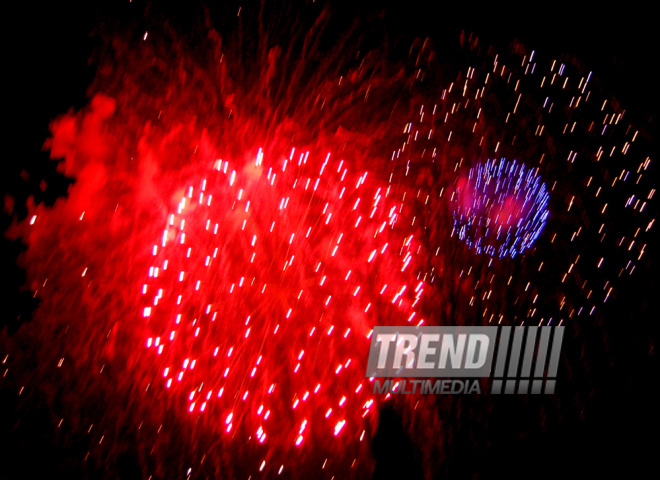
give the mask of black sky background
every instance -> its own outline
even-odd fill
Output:
[[[657,240],[648,245],[647,271],[623,285],[606,315],[610,323],[604,326],[616,338],[609,352],[593,359],[596,398],[580,421],[567,421],[542,438],[520,438],[514,425],[496,438],[487,458],[475,458],[469,442],[458,435],[449,476],[462,477],[472,471],[487,479],[503,474],[573,478],[611,478],[615,473],[626,472],[626,477],[646,472],[656,475],[658,386],[657,352],[652,351],[657,342]],[[576,56],[592,70],[635,120],[657,139],[658,61],[657,15],[648,7],[628,2],[606,7],[604,3],[587,6],[537,1],[517,8],[494,4],[482,8],[466,3],[423,2],[412,0],[384,5],[380,2],[330,2],[339,21],[361,15],[381,15],[387,30],[403,39],[431,36],[440,56],[457,48],[460,31],[477,34],[483,43],[505,49],[515,38],[547,56],[567,53]],[[3,231],[14,217],[23,218],[28,194],[51,205],[57,196],[65,194],[68,183],[55,175],[55,165],[41,149],[51,120],[71,108],[80,109],[87,103],[86,90],[94,77],[94,68],[88,62],[94,46],[90,34],[101,19],[139,17],[144,10],[140,0],[123,1],[22,3],[4,14],[2,70],[5,81],[4,92],[4,156],[0,164],[1,192],[16,199],[12,216],[3,211],[1,218]],[[25,278],[15,264],[20,245],[2,238],[0,266],[5,287],[1,289],[0,327],[15,331],[27,319],[34,304],[29,293],[18,291]],[[396,415],[387,413],[377,440],[377,479],[400,473],[403,478],[415,478],[420,466]],[[15,435],[16,420],[6,410],[0,426],[0,437]],[[31,455],[38,459],[46,445],[37,442]],[[174,14],[188,10],[188,6],[168,6]],[[38,188],[41,178],[50,179],[45,193]],[[508,412],[526,419],[529,412]],[[0,479],[7,474],[0,459]],[[39,435],[38,423],[28,434]]]

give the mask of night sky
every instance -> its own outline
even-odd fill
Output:
[[[442,458],[433,468],[434,478],[498,478],[504,475],[547,478],[612,477],[619,470],[628,477],[653,473],[657,442],[657,328],[658,294],[657,271],[657,225],[647,238],[647,248],[635,274],[618,284],[612,299],[601,308],[596,322],[580,320],[579,328],[570,328],[563,347],[564,359],[559,374],[559,391],[552,399],[508,396],[490,399],[452,398],[438,405],[438,415],[447,421],[442,436],[449,439]],[[447,79],[453,80],[462,61],[460,37],[478,36],[480,43],[505,51],[515,40],[549,58],[566,54],[576,57],[596,75],[608,96],[614,97],[643,133],[646,155],[657,162],[657,93],[655,17],[641,6],[623,2],[614,9],[600,5],[576,8],[572,5],[530,4],[525,9],[490,6],[482,10],[471,5],[443,7],[437,2],[362,3],[330,1],[329,39],[350,27],[356,18],[375,26],[366,45],[386,39],[392,58],[404,58],[414,38],[431,38],[439,64],[448,68]],[[5,15],[5,97],[8,101],[4,139],[9,148],[2,163],[3,229],[26,218],[28,197],[49,206],[66,193],[72,181],[59,174],[43,147],[52,120],[70,110],[79,111],[91,101],[86,92],[97,74],[93,60],[104,44],[98,37],[99,30],[148,29],[155,18],[168,18],[174,27],[185,31],[195,24],[203,8],[167,5],[156,7],[126,0],[121,2],[52,2],[42,6],[20,4],[17,12]],[[53,403],[36,395],[26,405],[16,391],[16,380],[0,381],[0,478],[54,477],[59,473],[75,478],[139,478],[144,475],[142,449],[126,450],[112,467],[81,465],[86,440],[76,436],[58,436],[53,427]],[[432,475],[399,410],[386,406],[381,410],[380,422],[370,445],[375,464],[372,478],[424,478]],[[26,351],[36,348],[20,336],[38,304],[31,291],[24,289],[25,273],[17,264],[21,242],[2,238],[2,348]],[[227,12],[237,10],[239,3],[224,8],[209,6],[210,17],[223,25]],[[183,472],[176,471],[169,478],[184,478]],[[651,170],[652,184],[657,186],[657,175]],[[257,9],[243,5],[247,15]],[[657,213],[656,199],[648,208]],[[55,379],[47,388],[58,390]],[[487,403],[488,416],[479,414]]]

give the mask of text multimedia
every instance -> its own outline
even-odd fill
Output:
[[[408,379],[399,380],[397,379],[389,379],[382,381],[376,378],[374,381],[373,394],[423,394],[464,394],[481,393],[480,382],[476,379],[461,380],[457,379],[430,380]]]

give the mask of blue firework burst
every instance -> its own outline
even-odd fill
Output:
[[[512,258],[530,248],[538,238],[548,218],[549,193],[541,178],[534,169],[527,168],[523,163],[501,159],[490,159],[471,168],[467,176],[459,179],[456,190],[452,198],[453,205],[454,233],[472,249],[479,254],[483,253],[501,258],[507,256]]]

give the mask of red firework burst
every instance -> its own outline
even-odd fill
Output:
[[[280,161],[267,162],[260,148],[255,161],[236,171],[229,161],[217,160],[214,169],[186,188],[175,212],[170,213],[160,241],[153,245],[153,262],[146,282],[141,287],[146,346],[155,354],[162,385],[184,399],[186,411],[207,416],[212,429],[230,434],[239,429],[244,436],[286,450],[304,446],[305,438],[314,437],[315,448],[327,443],[324,439],[341,436],[350,441],[362,441],[366,434],[364,421],[375,405],[364,370],[372,324],[423,324],[416,311],[424,289],[424,278],[420,279],[414,262],[420,248],[410,227],[411,218],[392,186],[381,186],[365,172],[355,177],[344,160],[319,159],[309,152],[297,153],[294,149]]]

